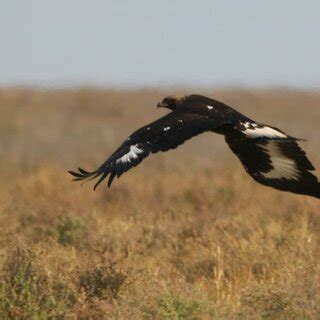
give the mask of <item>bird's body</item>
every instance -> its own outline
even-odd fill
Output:
[[[129,136],[115,152],[95,171],[89,172],[79,168],[79,172],[69,171],[77,180],[94,179],[99,177],[94,189],[109,175],[108,187],[110,187],[114,178],[119,177],[125,172],[137,165],[150,154],[175,148],[194,136],[207,131],[223,134],[227,143],[231,149],[239,158],[245,169],[257,182],[280,190],[313,196],[320,199],[320,184],[316,176],[310,172],[315,169],[298,144],[299,139],[289,136],[277,128],[255,122],[234,109],[216,100],[200,95],[189,95],[181,98],[169,97],[165,98],[158,106],[170,109],[170,113],[155,121],[139,129]]]

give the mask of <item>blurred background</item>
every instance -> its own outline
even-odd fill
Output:
[[[144,0],[132,1],[73,0],[65,1],[32,0],[25,2],[14,0],[2,0],[0,15],[0,36],[2,40],[0,59],[0,85],[14,85],[18,84],[56,87],[82,85],[92,85],[126,87],[169,85],[212,86],[212,85],[293,86],[308,88],[318,88],[320,84],[320,73],[318,65],[320,53],[318,14],[320,10],[320,1],[309,0],[305,3],[297,0],[269,1],[255,1],[251,0],[235,1],[203,0],[199,1],[165,0],[160,2]]]
[[[0,268],[0,319],[312,319],[320,319],[320,208],[317,199],[277,191],[258,184],[248,176],[221,136],[208,133],[196,137],[175,150],[150,156],[140,165],[116,180],[109,191],[103,183],[95,193],[90,183],[83,186],[72,182],[66,171],[80,166],[88,170],[96,168],[131,132],[166,113],[156,109],[156,103],[169,94],[202,93],[227,103],[255,120],[278,127],[291,135],[307,139],[301,144],[316,167],[320,169],[319,140],[320,105],[320,44],[319,1],[213,1],[151,0],[123,1],[1,0],[0,7]]]

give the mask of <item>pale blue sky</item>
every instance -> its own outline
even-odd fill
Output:
[[[159,1],[147,0],[49,0],[0,0],[0,85],[10,85],[19,84],[53,86],[93,85],[112,86],[148,86],[177,84],[200,85],[278,85],[320,88],[320,0],[238,0],[197,0],[163,0]]]

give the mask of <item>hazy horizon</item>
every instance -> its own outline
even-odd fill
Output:
[[[320,53],[320,43],[316,40],[320,33],[320,25],[318,18],[320,3],[314,0],[306,2],[284,0],[280,2],[276,1],[260,2],[245,0],[240,2],[203,0],[199,1],[166,0],[161,2],[142,0],[134,1],[79,1],[71,0],[67,2],[60,0],[54,2],[35,0],[22,3],[16,0],[4,0],[0,14],[0,33],[3,49],[0,55],[0,86],[11,86],[20,85],[50,87],[98,86],[105,87],[127,87],[188,86],[201,87],[218,86],[273,87],[277,86],[303,88],[320,88],[320,69],[318,65]]]

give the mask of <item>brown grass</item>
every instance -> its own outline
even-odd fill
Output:
[[[155,109],[156,102],[171,92],[163,90],[120,91],[84,88],[76,90],[61,90],[51,91],[24,89],[0,89],[0,168],[1,172],[0,191],[0,257],[1,261],[0,294],[0,319],[7,319],[306,319],[320,319],[320,203],[314,199],[280,192],[258,185],[248,177],[235,157],[229,150],[220,136],[209,134],[197,137],[177,150],[151,156],[141,165],[117,180],[110,191],[103,187],[94,193],[90,184],[81,186],[72,182],[66,171],[80,165],[90,170],[95,167],[136,128],[162,115],[163,111]],[[279,127],[293,135],[308,139],[303,145],[313,162],[320,168],[319,146],[320,95],[313,92],[301,92],[282,89],[258,90],[227,89],[203,92],[229,103],[257,120]]]

